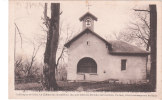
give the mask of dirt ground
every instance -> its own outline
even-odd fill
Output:
[[[100,82],[74,82],[62,81],[58,81],[59,91],[105,91],[109,92],[107,91],[120,92],[150,92],[152,90],[150,85],[145,83],[146,84],[122,84],[116,83]],[[15,90],[27,90],[42,91],[43,89],[41,83],[19,83],[21,84],[16,84],[15,86]]]

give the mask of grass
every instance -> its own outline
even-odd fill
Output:
[[[87,91],[105,91],[122,92],[150,92],[152,90],[149,84],[122,84],[116,83],[100,82],[72,82],[62,81],[58,81],[58,83],[57,81],[59,88],[60,86],[59,91],[76,91],[80,90]],[[39,83],[22,83],[20,84],[16,84],[15,87],[16,90],[37,90],[35,91],[41,90],[43,89],[41,84]]]
[[[42,90],[43,89],[41,84],[39,83],[21,83],[19,84],[15,84],[15,90],[37,90],[35,91],[39,90]]]

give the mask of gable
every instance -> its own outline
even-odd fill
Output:
[[[105,44],[110,46],[110,45],[106,40],[99,36],[99,35],[88,28],[87,28],[80,33],[72,38],[71,40],[67,42],[64,46],[68,48],[69,46],[70,48],[71,43],[75,41],[82,36],[87,33],[93,34],[95,36],[104,42]]]
[[[97,17],[96,17],[92,14],[89,12],[88,12],[81,17],[78,19],[81,21],[86,17],[88,16],[92,18],[92,19],[97,21]]]
[[[82,36],[87,33],[89,33],[93,35],[104,42],[107,46],[110,54],[121,55],[147,55],[150,53],[137,47],[129,44],[125,42],[121,41],[108,41],[104,39],[96,33],[92,31],[88,28],[84,30],[80,33],[74,37],[64,45],[64,46],[68,48],[72,43]]]

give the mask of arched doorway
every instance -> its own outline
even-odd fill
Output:
[[[97,65],[95,61],[94,59],[93,61],[93,59],[89,57],[84,57],[86,58],[83,58],[78,62],[77,67],[77,73],[97,73]]]

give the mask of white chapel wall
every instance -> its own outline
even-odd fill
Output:
[[[81,59],[85,57],[90,57],[96,61],[97,65],[97,75],[93,75],[85,74],[86,80],[98,81],[101,81],[109,79],[119,79],[122,81],[128,81],[126,80],[137,81],[144,80],[146,76],[146,69],[145,65],[146,59],[145,57],[137,56],[117,56],[111,55],[108,53],[108,49],[106,47],[105,43],[97,37],[92,34],[88,33],[88,34],[86,33],[71,44],[68,51],[68,60],[67,79],[70,80],[83,80],[84,77],[83,74],[78,74],[77,71],[77,64],[79,61]],[[127,59],[127,67],[125,71],[121,71],[121,59]],[[89,45],[87,45],[87,40],[89,43]]]

